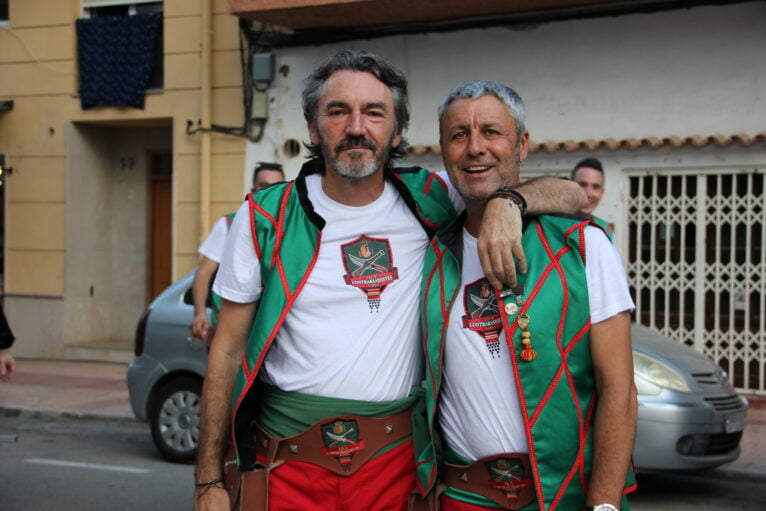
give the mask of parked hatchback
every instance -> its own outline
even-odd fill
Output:
[[[712,362],[689,347],[683,346],[648,328],[634,324],[632,328],[636,387],[639,393],[638,424],[633,460],[638,470],[651,471],[707,469],[735,460],[740,452],[739,444],[746,422],[747,401],[736,393],[729,383],[727,375]],[[189,461],[194,459],[199,439],[199,418],[201,387],[206,364],[207,348],[204,341],[190,337],[188,327],[194,316],[190,290],[194,275],[193,270],[173,284],[151,303],[141,317],[136,330],[135,357],[128,369],[127,378],[132,408],[138,419],[150,421],[153,440],[163,456],[172,461]]]

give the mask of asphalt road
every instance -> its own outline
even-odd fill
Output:
[[[169,463],[161,459],[152,442],[148,426],[142,423],[106,421],[55,421],[0,418],[0,508],[4,511],[34,511],[48,509],[71,511],[87,509],[109,509],[117,511],[190,510],[192,506],[193,466]],[[15,436],[18,440],[8,443]]]
[[[84,509],[108,509],[116,511],[187,511],[191,509],[192,499],[193,466],[168,463],[159,456],[151,440],[148,425],[134,422],[70,420],[49,420],[0,417],[0,510],[5,511],[34,511],[46,509],[61,511],[80,511]],[[762,511],[766,506],[762,482],[716,478],[715,473],[686,475],[639,476],[639,489],[631,499],[632,511],[658,511],[725,510]]]

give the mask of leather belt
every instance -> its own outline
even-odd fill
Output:
[[[469,465],[456,465],[445,462],[442,478],[442,484],[449,487],[478,494],[485,497],[506,509],[516,510],[525,506],[535,499],[535,494],[529,457],[527,453],[506,453],[480,459]]]
[[[300,434],[285,438],[270,435],[258,425],[254,424],[254,439],[259,462],[268,467],[274,462],[289,461],[300,461],[315,464],[342,476],[350,476],[376,453],[385,446],[402,439],[412,434],[411,413],[409,409],[380,419],[354,415],[344,415],[326,419],[315,424]]]

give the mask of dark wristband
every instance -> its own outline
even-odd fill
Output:
[[[525,214],[527,210],[527,202],[521,193],[508,187],[499,187],[494,193],[490,195],[489,200],[496,198],[506,198],[515,204],[519,209],[521,216]]]

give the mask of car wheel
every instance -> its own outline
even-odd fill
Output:
[[[163,456],[170,461],[177,462],[186,462],[193,461],[196,457],[199,440],[199,432],[201,391],[202,383],[200,379],[188,376],[184,376],[173,380],[163,386],[159,392],[153,409],[150,413],[151,431],[154,443]]]

